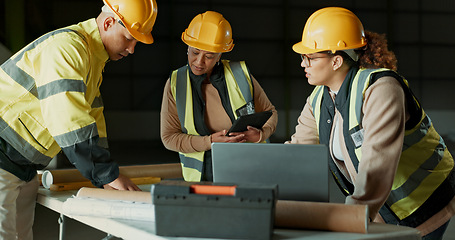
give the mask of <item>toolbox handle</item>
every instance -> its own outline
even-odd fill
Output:
[[[225,186],[205,185],[199,185],[195,184],[197,185],[191,185],[190,188],[190,192],[195,194],[214,195],[224,195],[235,196],[236,186]]]

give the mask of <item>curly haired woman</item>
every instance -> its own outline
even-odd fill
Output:
[[[288,143],[303,144],[324,144],[329,146],[331,159],[328,164],[341,190],[346,196],[346,204],[368,204],[371,221],[402,225],[417,228],[425,239],[441,239],[454,212],[455,196],[454,160],[440,135],[436,132],[430,119],[410,89],[406,80],[396,72],[396,57],[388,48],[384,35],[364,31],[362,23],[351,11],[343,8],[330,7],[321,9],[312,14],[306,23],[301,41],[293,46],[293,50],[303,56],[301,65],[305,70],[309,84],[317,86],[309,97],[299,118],[295,133]]]

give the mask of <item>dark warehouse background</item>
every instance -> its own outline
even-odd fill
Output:
[[[222,58],[236,61],[245,60],[251,72],[259,82],[278,111],[279,119],[276,133],[271,137],[271,142],[285,142],[293,134],[297,119],[313,87],[307,83],[299,55],[292,51],[291,46],[300,40],[305,22],[313,12],[323,7],[336,6],[348,8],[360,18],[366,30],[386,34],[390,49],[395,52],[398,60],[398,72],[408,80],[412,89],[431,118],[436,128],[444,137],[451,152],[455,154],[455,75],[455,0],[156,0],[158,5],[158,15],[152,34],[156,42],[150,45],[138,43],[134,54],[117,62],[109,62],[105,68],[102,92],[112,155],[124,164],[164,162],[179,162],[177,154],[164,149],[160,139],[159,115],[164,85],[171,71],[185,65],[187,60],[186,46],[181,40],[181,35],[195,15],[210,10],[220,12],[231,23],[235,47],[232,52],[223,54]],[[0,64],[12,54],[41,35],[56,29],[97,17],[103,4],[102,0],[0,0]],[[444,240],[454,239],[455,224],[453,220]],[[52,224],[57,225],[57,216],[52,216]],[[51,239],[46,237],[35,236],[36,239]],[[44,210],[37,209],[37,216]],[[52,234],[54,240],[57,228]],[[80,236],[75,239],[87,239]]]
[[[382,1],[368,0],[317,0],[312,1],[294,0],[232,0],[228,1],[214,0],[158,0],[158,17],[152,33],[155,39],[153,45],[137,44],[135,54],[116,62],[106,64],[102,89],[110,140],[159,140],[159,113],[163,88],[170,72],[186,63],[186,45],[180,40],[181,34],[186,28],[193,17],[208,10],[213,10],[222,13],[232,26],[235,46],[232,52],[224,54],[223,58],[233,60],[245,60],[254,76],[260,83],[279,112],[279,121],[277,131],[272,138],[272,142],[281,142],[288,139],[294,131],[297,117],[313,87],[307,83],[303,70],[300,66],[300,57],[292,51],[291,46],[300,40],[304,24],[311,13],[320,8],[330,6],[346,7],[355,13],[362,21],[365,29],[386,34],[390,49],[396,53],[398,60],[398,70],[410,83],[413,90],[441,133],[455,139],[451,124],[455,119],[455,107],[452,91],[455,87],[453,68],[455,61],[452,56],[455,52],[455,0],[386,0]],[[68,0],[64,1],[52,0],[2,0],[2,16],[4,20],[0,27],[0,39],[13,53],[29,42],[49,31],[79,22],[98,15],[103,4],[101,0]]]

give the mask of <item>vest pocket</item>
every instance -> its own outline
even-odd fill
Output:
[[[54,140],[48,130],[32,117],[29,113],[25,112],[22,112],[19,117],[18,120],[24,128],[25,130],[29,135],[31,139],[25,139],[31,144],[35,143],[38,145],[42,148],[47,151],[51,146]],[[25,135],[25,132],[22,133]],[[29,140],[33,140],[33,142],[31,141]]]

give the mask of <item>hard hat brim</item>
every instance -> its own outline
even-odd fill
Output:
[[[151,34],[152,28],[155,22],[157,13],[157,5],[155,0],[151,0],[150,2],[146,1],[152,5],[146,5],[136,2],[129,8],[125,6],[127,2],[123,2],[120,4],[116,1],[107,0],[103,0],[104,4],[108,6],[111,12],[121,21],[123,25],[132,36],[137,40],[141,42],[146,44],[150,44],[154,42],[154,40]],[[136,9],[151,8],[150,16],[137,16],[137,14],[132,14],[130,11]],[[138,22],[142,25],[145,24],[147,27],[141,31],[136,30],[136,28],[132,28],[133,23],[135,23]],[[125,12],[129,14],[126,18],[124,10]],[[121,6],[122,10],[118,10]],[[146,11],[142,13],[147,14]],[[130,18],[134,15],[134,18]],[[126,20],[129,19],[129,22]],[[145,30],[149,28],[149,30]],[[118,12],[121,11],[122,13]],[[131,10],[129,11],[127,9]],[[146,19],[143,18],[146,17]]]
[[[234,45],[232,42],[228,45],[221,45],[205,44],[195,40],[191,40],[185,33],[186,31],[182,33],[182,37],[181,38],[184,43],[191,47],[193,47],[202,50],[215,53],[224,53],[229,52],[233,49]]]
[[[314,12],[308,19],[302,32],[302,40],[292,47],[295,52],[302,54],[310,54],[325,51],[336,51],[361,48],[366,45],[366,38],[365,38],[363,25],[356,15],[347,9],[339,7],[327,7]]]
[[[294,52],[301,54],[310,54],[315,53],[320,51],[324,51],[325,50],[313,49],[309,48],[304,46],[302,42],[297,42],[299,43],[294,44],[292,48]]]
[[[342,47],[335,47],[331,46],[327,48],[318,48],[318,49],[306,47],[303,43],[304,42],[299,42],[295,44],[294,44],[292,48],[294,52],[301,54],[311,54],[319,52],[328,51],[333,51],[333,52],[341,50],[356,49],[360,48],[366,45],[366,42],[352,46],[348,47],[350,48]]]
[[[143,34],[138,31],[136,31],[132,29],[126,28],[131,35],[137,40],[145,44],[152,44],[154,42],[154,38],[152,37],[151,33],[147,34]]]

